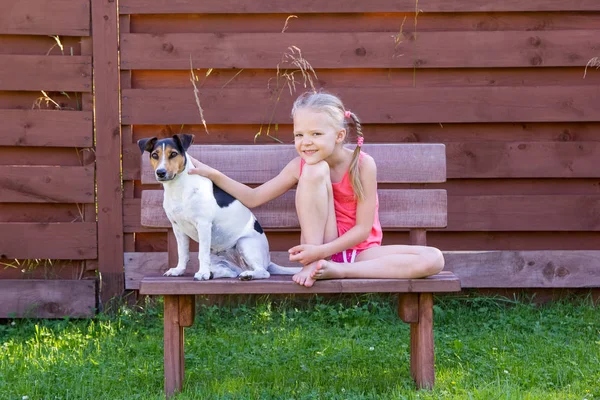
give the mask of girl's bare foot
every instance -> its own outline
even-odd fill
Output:
[[[310,264],[303,267],[301,271],[294,275],[292,279],[296,283],[303,286],[310,287],[314,284],[315,280],[312,275],[317,267],[317,262],[315,262]]]
[[[330,261],[320,260],[316,262],[316,266],[312,272],[311,278],[315,280],[324,279],[340,279],[344,278],[344,276],[341,264]]]

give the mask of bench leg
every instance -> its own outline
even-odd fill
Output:
[[[434,366],[434,351],[433,328],[433,295],[430,293],[421,293],[419,296],[419,305],[418,322],[411,323],[410,329],[411,365],[411,374],[416,384],[418,389],[433,389],[435,377]]]
[[[194,296],[165,295],[164,298],[164,376],[165,380],[164,385],[165,394],[167,398],[178,392],[182,389],[185,368],[184,363],[184,326],[192,326],[195,312],[194,301]]]

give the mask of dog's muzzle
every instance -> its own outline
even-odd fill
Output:
[[[166,169],[157,169],[155,172],[156,179],[159,181],[166,181],[171,180],[177,175],[175,174],[174,174],[171,176],[168,174]]]

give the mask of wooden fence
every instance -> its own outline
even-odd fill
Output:
[[[372,143],[401,142],[445,143],[447,150],[449,181],[439,186],[448,190],[448,229],[429,233],[429,243],[442,249],[465,288],[575,288],[600,286],[600,142],[600,72],[586,64],[600,55],[600,2],[589,0],[558,2],[554,0],[510,1],[379,0],[367,2],[329,1],[212,1],[121,0],[117,1],[53,0],[51,10],[43,0],[11,1],[0,6],[0,60],[5,67],[0,72],[0,161],[6,166],[0,194],[0,256],[7,265],[26,258],[55,260],[51,266],[0,269],[0,288],[23,286],[34,300],[40,286],[51,283],[27,278],[61,278],[61,284],[52,283],[59,292],[74,295],[76,285],[87,285],[77,298],[93,299],[95,276],[101,276],[101,302],[131,287],[124,279],[123,268],[165,261],[166,233],[140,227],[140,155],[135,140],[150,136],[168,136],[182,131],[195,134],[197,143],[239,144],[256,142],[276,143],[266,132],[284,142],[291,142],[290,104],[303,89],[303,76],[296,71],[296,92],[291,94],[282,75],[296,70],[289,60],[301,57],[315,68],[314,86],[338,94],[364,123],[365,140]],[[298,241],[298,232],[268,232],[272,250],[285,250]],[[31,110],[43,90],[61,106],[41,104],[50,111]],[[406,232],[385,232],[385,243],[406,243]],[[64,308],[52,315],[71,314],[64,297],[50,303]],[[92,61],[94,74],[95,123],[92,127]],[[204,128],[194,92],[195,85],[208,130]],[[63,49],[48,35],[58,35]],[[82,310],[91,305],[80,300]]]

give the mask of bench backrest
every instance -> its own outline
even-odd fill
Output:
[[[440,183],[446,181],[446,163],[445,146],[441,144],[374,144],[364,145],[363,149],[375,159],[378,168],[377,179],[380,186],[399,186],[390,184]],[[209,165],[213,166],[232,178],[247,184],[260,184],[276,176],[287,163],[297,155],[293,145],[194,145],[187,151],[194,157]],[[401,188],[378,188],[380,207],[380,220],[384,230],[419,228],[442,228],[447,226],[447,202],[446,191],[442,189],[409,189]],[[264,229],[277,229],[294,230],[299,229],[294,203],[294,191],[290,191],[282,196],[253,210]],[[142,195],[141,225],[149,227],[162,228],[170,228],[170,224],[162,208],[162,190],[143,190]],[[146,153],[142,158],[141,180],[143,184],[157,184]]]

